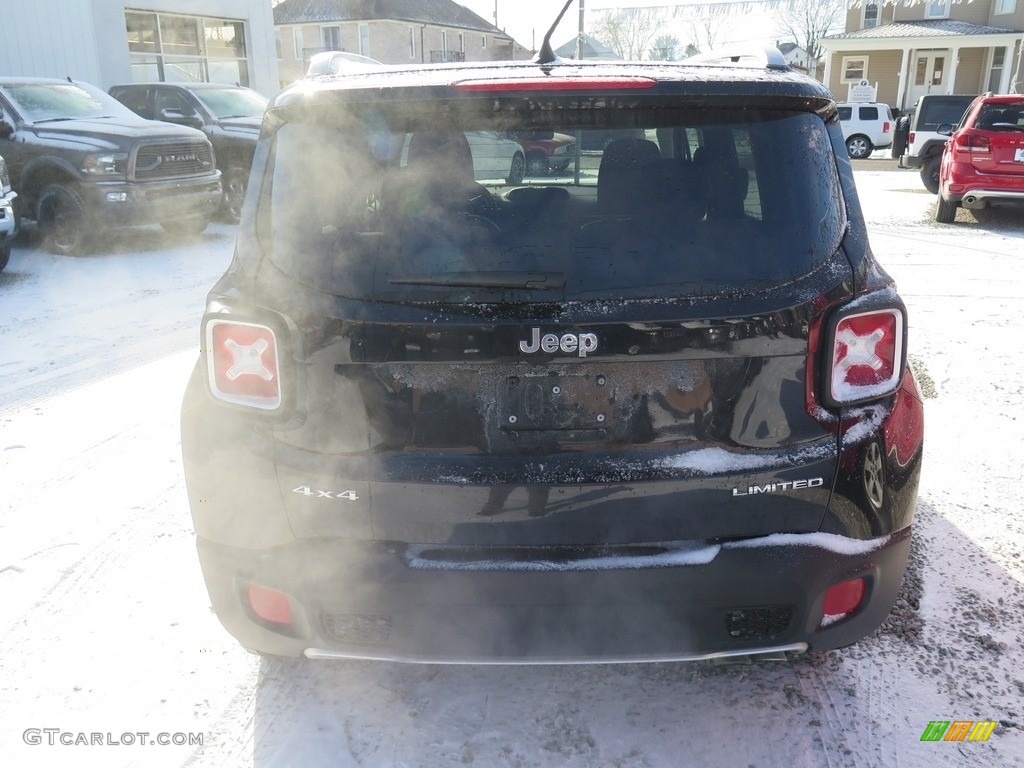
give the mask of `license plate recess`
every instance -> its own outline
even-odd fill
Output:
[[[505,379],[499,399],[499,411],[502,430],[510,432],[595,430],[601,432],[606,431],[613,417],[614,390],[606,374],[558,374],[510,376]]]

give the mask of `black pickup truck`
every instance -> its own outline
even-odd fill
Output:
[[[199,130],[143,119],[98,88],[71,80],[0,77],[0,154],[6,159],[21,218],[35,219],[51,251],[70,254],[92,250],[101,234],[111,226],[159,223],[166,231],[184,234],[197,234],[207,227],[222,197],[221,174],[216,168],[213,146]]]
[[[220,212],[221,218],[232,223],[238,223],[242,203],[245,198],[249,175],[263,114],[267,105],[267,98],[251,89],[237,85],[214,83],[154,83],[119,84],[110,88],[109,93],[134,112],[145,118],[188,126],[201,130],[213,144],[219,168],[223,175],[224,194]]]

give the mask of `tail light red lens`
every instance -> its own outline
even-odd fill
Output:
[[[269,588],[253,585],[249,585],[247,592],[247,597],[250,607],[254,614],[265,621],[282,625],[290,625],[292,621],[292,611],[289,598],[285,594]]]
[[[898,308],[887,308],[873,311],[844,315],[835,324],[829,346],[830,357],[827,373],[827,396],[833,405],[850,405],[886,396],[896,391],[902,378],[904,327],[904,313]]]
[[[890,122],[888,121],[884,121],[883,126],[883,133],[889,133],[890,131]]]
[[[828,589],[824,599],[822,625],[823,627],[855,611],[861,604],[866,593],[866,580],[862,577],[834,585]]]
[[[280,406],[282,398],[281,394],[277,339],[272,329],[263,325],[211,319],[206,325],[206,353],[210,388],[214,396],[224,401],[265,410],[274,410]]]
[[[989,152],[991,148],[991,144],[988,137],[980,134],[969,132],[964,132],[956,135],[954,139],[954,146],[968,151],[973,153],[978,152]]]
[[[916,133],[912,131],[908,133],[908,143],[912,143],[914,142],[916,137]]]

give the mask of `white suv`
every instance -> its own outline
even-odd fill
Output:
[[[861,103],[852,102],[837,104],[843,133],[850,158],[855,159],[867,158],[876,149],[886,148],[892,145],[894,121],[889,105],[881,103]]]

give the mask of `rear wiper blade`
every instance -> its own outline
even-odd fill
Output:
[[[474,271],[464,272],[412,275],[400,278],[393,278],[388,282],[399,285],[430,285],[460,287],[512,288],[551,290],[562,290],[565,285],[565,274],[558,272],[524,271]]]

